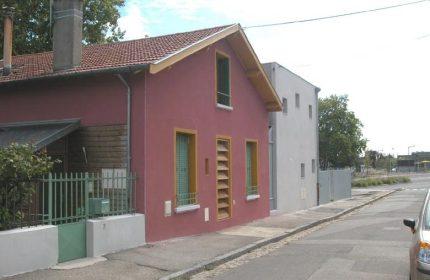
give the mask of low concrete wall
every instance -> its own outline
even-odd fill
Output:
[[[135,214],[131,215],[125,215],[99,218],[97,219],[88,220],[86,225],[87,237],[87,256],[90,257],[100,256],[106,254],[126,249],[137,247],[145,244],[145,216],[142,214]]]
[[[0,277],[8,276],[31,271],[48,268],[58,263],[58,228],[55,226],[40,226],[31,228],[9,230],[0,232]]]

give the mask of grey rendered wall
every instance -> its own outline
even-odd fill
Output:
[[[275,172],[273,182],[275,182],[276,196],[276,205],[278,210],[285,212],[290,212],[309,208],[317,204],[318,145],[317,124],[318,119],[317,106],[317,89],[316,87],[277,63],[268,63],[263,65],[266,72],[281,100],[287,97],[288,109],[288,113],[279,112],[271,113],[271,124],[275,130],[274,135],[275,149],[276,151],[274,159]],[[295,95],[297,92],[300,96],[300,107],[296,108],[295,103]],[[305,177],[301,179],[301,163],[305,163]],[[309,118],[309,105],[312,105],[312,119]],[[315,159],[315,172],[312,172],[312,160]]]
[[[57,264],[58,258],[58,228],[55,226],[39,226],[34,228],[17,229],[0,232],[0,277],[8,276],[31,271],[48,268]]]
[[[351,197],[351,191],[352,173],[351,169],[343,169],[339,170],[330,170],[320,171],[319,175],[320,193],[320,204],[328,203],[328,202]]]

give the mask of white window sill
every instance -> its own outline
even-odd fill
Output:
[[[260,195],[258,194],[254,195],[247,195],[246,197],[246,201],[251,201],[256,200],[260,198]]]
[[[233,107],[224,105],[222,104],[217,103],[217,108],[229,111],[232,111],[233,109]]]
[[[180,206],[175,208],[175,213],[177,213],[177,214],[189,212],[197,210],[201,207],[200,206],[199,204],[189,204],[191,205],[186,205]]]

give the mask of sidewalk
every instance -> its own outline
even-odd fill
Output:
[[[288,214],[274,213],[269,217],[242,226],[238,226],[217,232],[159,242],[141,247],[105,256],[107,260],[87,267],[65,270],[57,270],[51,269],[32,272],[4,279],[161,279],[173,279],[180,276],[186,276],[202,270],[206,268],[215,266],[257,248],[325,222],[336,219],[343,215],[392,193],[394,191],[382,190],[367,190],[353,189],[353,198],[342,200],[309,209]]]

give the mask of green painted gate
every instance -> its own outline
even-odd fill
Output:
[[[58,225],[59,257],[59,263],[64,262],[80,258],[86,257],[86,222],[87,221],[83,220],[79,222]]]
[[[86,222],[88,218],[96,218],[102,216],[120,215],[134,212],[135,206],[136,177],[132,175],[113,171],[109,174],[70,173],[56,174],[52,174],[42,179],[39,191],[39,199],[37,203],[41,206],[40,215],[42,224],[50,224],[58,226],[58,234],[59,262],[63,262],[75,259],[86,257]]]

